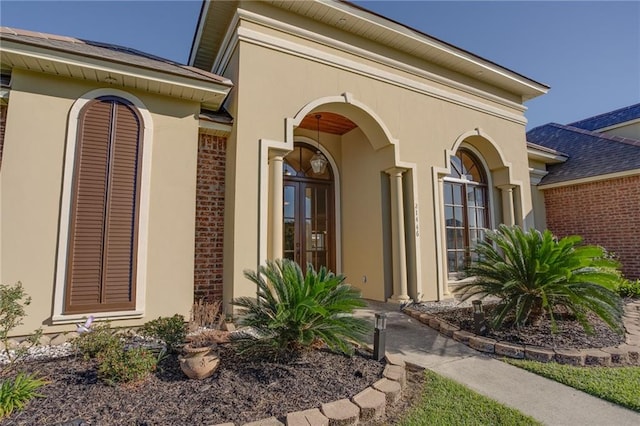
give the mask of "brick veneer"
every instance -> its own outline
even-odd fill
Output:
[[[6,122],[7,109],[7,105],[0,105],[0,169],[2,165],[2,159],[4,139]]]
[[[640,279],[640,175],[632,176],[544,190],[545,203],[548,228],[559,237],[570,235],[581,235],[586,243],[599,245],[616,254],[622,265],[623,272],[628,279]]]
[[[226,138],[204,134],[200,134],[198,148],[196,202],[195,253],[194,284],[194,295],[196,299],[203,298],[210,300],[222,300],[223,272],[223,230],[224,226],[226,143]]]

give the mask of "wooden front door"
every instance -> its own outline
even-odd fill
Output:
[[[310,168],[305,167],[306,159],[310,158],[315,152],[303,145],[299,145],[285,160],[283,202],[284,223],[283,230],[283,254],[285,258],[295,260],[304,270],[309,262],[317,269],[324,266],[335,272],[334,197],[333,184],[330,170],[321,176],[314,176]]]

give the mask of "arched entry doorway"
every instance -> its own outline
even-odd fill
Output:
[[[303,267],[310,262],[317,270],[321,265],[335,271],[335,234],[334,177],[330,166],[322,173],[317,174],[313,172],[310,161],[315,152],[315,148],[303,143],[296,143],[293,150],[283,159],[283,257],[295,261]]]

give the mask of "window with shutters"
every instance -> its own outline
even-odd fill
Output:
[[[135,308],[136,294],[136,268],[142,151],[142,122],[138,110],[127,100],[116,97],[101,97],[88,102],[80,112],[78,123],[71,197],[71,205],[67,253],[64,310],[65,314],[131,310]]]

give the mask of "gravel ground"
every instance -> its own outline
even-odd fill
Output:
[[[371,359],[367,352],[359,352],[351,358],[321,350],[310,351],[297,360],[286,364],[240,359],[228,345],[219,345],[221,365],[211,378],[199,381],[187,379],[180,369],[175,354],[163,360],[157,372],[142,383],[115,387],[106,385],[98,379],[94,361],[87,362],[73,356],[55,359],[34,361],[21,364],[19,370],[39,373],[51,382],[40,390],[44,397],[31,400],[23,411],[15,414],[0,423],[4,425],[59,425],[81,418],[88,425],[201,425],[231,422],[239,424],[273,416],[280,417],[289,412],[318,407],[323,403],[353,396],[380,379],[384,364]],[[16,374],[5,371],[0,376],[10,377]]]
[[[563,312],[559,312],[555,315],[558,328],[556,333],[551,333],[551,321],[545,317],[538,326],[530,325],[518,328],[514,327],[508,327],[498,330],[489,329],[487,336],[502,341],[555,348],[573,348],[577,349],[598,348],[616,346],[624,342],[624,335],[615,334],[604,322],[594,315],[588,315],[590,322],[593,326],[594,330],[593,334],[587,334],[579,323],[571,316]],[[464,330],[474,332],[474,327],[472,310],[470,302],[459,303],[457,300],[441,302],[432,302],[413,305],[414,308],[433,314],[451,324],[459,327]],[[491,318],[496,305],[484,303],[483,307],[487,318]]]

